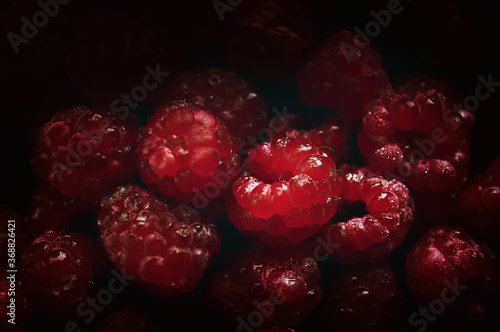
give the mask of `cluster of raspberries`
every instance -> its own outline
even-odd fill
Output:
[[[42,126],[31,159],[33,172],[42,180],[24,217],[25,243],[19,241],[18,320],[57,324],[68,321],[82,327],[88,324],[82,313],[103,286],[110,294],[133,283],[127,291],[168,307],[194,298],[220,320],[206,331],[299,331],[399,331],[409,323],[432,324],[416,307],[434,309],[445,291],[457,298],[440,317],[446,326],[458,312],[461,324],[481,325],[500,292],[494,251],[500,228],[500,158],[481,174],[471,176],[470,139],[475,116],[465,109],[453,109],[454,97],[447,86],[424,76],[395,87],[390,81],[377,51],[368,45],[346,56],[342,44],[356,44],[354,33],[341,29],[311,51],[296,68],[292,56],[279,70],[295,70],[296,92],[306,111],[295,111],[303,123],[293,123],[271,111],[263,94],[238,72],[218,67],[191,69],[171,76],[154,99],[154,108],[141,125],[139,112],[117,113],[99,106],[76,106],[56,114]],[[275,7],[256,8],[253,16],[236,16],[235,40],[229,44],[227,56],[235,63],[245,63],[250,53],[266,58],[243,41],[262,30],[277,32],[277,25],[290,23],[290,29],[268,39],[283,43],[293,39],[289,46],[299,54],[311,45],[309,27],[281,12],[295,3],[276,1]],[[107,314],[95,331],[156,331],[161,309],[152,314],[139,308],[129,307]],[[456,203],[452,224],[422,227],[417,196],[433,194]],[[7,315],[9,281],[4,277],[0,283],[0,312]],[[326,108],[329,115],[315,122],[313,108]],[[4,206],[1,215],[10,216],[11,210]]]

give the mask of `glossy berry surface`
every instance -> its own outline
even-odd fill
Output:
[[[407,85],[394,90],[389,90],[383,94],[381,98],[373,102],[365,109],[362,128],[358,135],[357,141],[361,153],[372,170],[380,172],[392,172],[405,179],[406,183],[414,190],[448,191],[459,184],[467,174],[470,168],[470,144],[469,139],[470,129],[474,120],[472,113],[464,109],[454,109],[453,101],[430,84],[425,82],[412,81]]]
[[[33,170],[41,178],[48,181],[65,195],[72,196],[82,196],[97,205],[101,198],[115,186],[133,178],[137,168],[134,157],[134,146],[136,126],[135,116],[130,116],[123,120],[119,117],[123,114],[106,113],[84,106],[78,106],[57,114],[40,129],[38,142],[33,152],[32,159]]]
[[[267,106],[263,97],[245,80],[232,71],[220,68],[204,68],[181,73],[169,81],[162,96],[163,102],[183,100],[194,107],[207,111],[224,124],[231,136],[235,138],[239,144],[250,141],[250,137],[257,137],[260,130],[267,126]]]
[[[256,235],[267,242],[278,243],[282,241],[296,243],[317,232],[321,226],[333,217],[337,208],[336,196],[340,194],[340,180],[335,170],[335,164],[331,158],[312,144],[310,140],[303,138],[290,139],[284,138],[260,144],[249,153],[249,157],[243,165],[248,171],[244,173],[234,182],[231,193],[226,198],[226,205],[228,210],[229,218],[236,228],[245,234]]]
[[[431,299],[439,297],[444,286],[443,281],[454,282],[464,284],[474,279],[487,277],[491,275],[492,268],[491,261],[491,254],[472,239],[466,230],[457,226],[444,227],[436,226],[429,229],[413,247],[406,257],[406,264],[407,282],[409,289],[424,298]]]
[[[20,280],[27,298],[32,302],[37,314],[44,317],[44,320],[56,319],[62,317],[70,317],[75,314],[76,306],[90,295],[95,278],[93,268],[95,254],[90,247],[91,243],[88,237],[82,233],[72,233],[66,234],[53,231],[47,231],[35,239],[23,254],[21,266]]]
[[[359,48],[353,32],[346,30],[339,30],[331,35],[321,44],[310,52],[307,62],[296,73],[297,90],[302,102],[309,106],[325,106],[337,112],[342,119],[351,122],[357,122],[361,119],[364,106],[373,100],[378,98],[390,85],[387,74],[382,67],[382,59],[379,53],[369,46]]]
[[[430,306],[432,302],[440,300],[447,303],[447,307],[440,322],[450,326],[465,326],[470,329],[484,322],[489,312],[496,309],[496,300],[500,291],[498,280],[499,276],[498,267],[494,256],[488,247],[480,244],[471,237],[468,231],[459,226],[434,226],[429,229],[410,250],[406,257],[406,284],[414,301],[420,305]]]
[[[372,173],[367,168],[361,169],[351,166],[343,166],[342,171],[342,198],[347,203],[362,202],[365,207],[367,214],[359,217],[353,217],[345,221],[340,213],[329,223],[324,226],[321,232],[321,239],[327,244],[326,252],[339,262],[349,264],[357,261],[367,262],[375,258],[387,258],[394,249],[400,246],[406,237],[409,228],[413,220],[414,207],[412,198],[407,187],[397,180],[387,180]]]
[[[318,283],[320,275],[316,260],[304,250],[292,249],[286,250],[264,247],[259,244],[247,252],[240,252],[228,257],[210,281],[210,293],[216,306],[216,312],[232,322],[237,322],[241,327],[245,324],[254,325],[253,316],[262,315],[261,327],[287,326],[292,327],[298,327],[304,323],[322,299],[322,290]],[[234,321],[234,317],[241,317],[241,320]]]
[[[325,292],[325,300],[322,305],[319,317],[321,331],[352,331],[356,332],[367,331],[400,331],[404,317],[403,304],[403,295],[398,289],[398,284],[395,276],[390,266],[384,262],[377,262],[352,266],[344,270],[329,283],[329,287]]]
[[[289,138],[296,138],[300,137],[309,139],[319,150],[326,153],[334,160],[335,164],[343,164],[348,157],[350,150],[348,143],[351,138],[351,127],[338,120],[329,120],[323,125],[307,130],[298,130],[292,129],[285,131],[284,135]]]
[[[237,176],[240,169],[240,161],[235,140],[231,137],[224,125],[208,112],[192,107],[184,101],[177,101],[168,103],[156,109],[155,113],[146,126],[142,129],[138,139],[137,153],[139,172],[141,178],[146,184],[151,185],[162,195],[171,197],[175,200],[191,203],[198,195],[207,200],[219,198],[228,188],[232,180]]]
[[[134,281],[152,293],[165,296],[187,292],[192,290],[197,286],[211,262],[213,257],[220,249],[220,240],[218,232],[214,226],[201,223],[199,215],[182,210],[182,205],[176,209],[171,209],[151,193],[136,185],[126,185],[118,188],[112,193],[103,199],[97,222],[101,232],[101,241],[111,262],[122,272],[136,277]]]

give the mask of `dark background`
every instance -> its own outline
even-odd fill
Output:
[[[110,93],[117,91],[127,92],[142,81],[145,65],[161,64],[161,68],[174,73],[187,69],[208,66],[221,66],[234,69],[251,82],[266,99],[270,108],[295,107],[307,113],[307,108],[300,104],[296,98],[293,71],[272,79],[264,78],[248,68],[229,66],[223,53],[226,37],[234,27],[230,12],[225,13],[224,23],[220,21],[210,1],[123,1],[72,0],[68,4],[59,6],[59,11],[26,45],[21,43],[19,53],[15,54],[6,36],[10,31],[20,34],[23,16],[30,18],[40,8],[36,1],[20,0],[3,0],[0,4],[1,21],[0,28],[0,132],[2,172],[2,202],[13,206],[22,214],[39,182],[31,171],[29,159],[31,146],[36,142],[37,129],[55,113],[80,104],[99,104],[98,98],[106,88],[105,81],[94,80],[99,73],[111,80]],[[426,74],[451,84],[462,97],[473,94],[478,82],[477,77],[492,74],[494,81],[500,81],[498,37],[497,28],[498,12],[491,1],[442,1],[414,0],[401,2],[404,8],[378,36],[372,39],[370,46],[380,52],[384,60],[384,66],[393,85],[409,75],[417,73]],[[303,0],[302,6],[314,29],[314,47],[333,31],[343,28],[350,29],[357,26],[364,30],[364,25],[371,20],[370,10],[386,9],[387,1],[337,1]],[[476,121],[472,138],[472,174],[482,171],[491,160],[500,155],[500,91],[497,91],[475,111]],[[185,317],[193,317],[187,326],[205,326],[219,323],[195,300],[202,296],[204,284],[199,290],[182,298],[179,310],[192,310],[193,316],[175,313],[168,317],[177,317],[180,323]],[[138,299],[149,308],[148,302],[174,310],[171,302],[157,300],[131,286],[129,300],[133,302]],[[149,98],[134,110],[144,122],[154,109]],[[92,25],[95,18],[99,18],[97,27]],[[157,309],[158,317],[162,317],[162,309]],[[119,299],[126,303],[126,294]]]

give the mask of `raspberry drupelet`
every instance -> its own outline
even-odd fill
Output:
[[[162,104],[170,101],[183,100],[194,107],[207,111],[224,124],[231,135],[239,143],[249,140],[249,137],[257,137],[259,131],[267,126],[267,104],[257,91],[245,80],[232,71],[219,68],[203,68],[181,73],[168,82],[161,100]]]
[[[82,196],[97,205],[102,197],[117,185],[125,183],[132,178],[137,170],[134,153],[134,148],[136,128],[136,116],[130,115],[123,120],[117,115],[111,112],[103,112],[84,106],[78,106],[57,114],[40,128],[39,139],[32,156],[32,166],[36,174],[41,178],[48,181],[65,195],[72,196]]]
[[[284,242],[295,243],[301,242],[318,231],[322,225],[332,218],[337,208],[337,199],[341,190],[340,179],[335,170],[335,163],[326,153],[321,151],[305,138],[280,138],[268,143],[263,143],[255,147],[249,154],[244,166],[247,170],[233,183],[232,190],[226,197],[226,202],[229,218],[238,230],[244,234],[257,236],[264,241],[272,243],[280,243]]]
[[[183,101],[177,101],[168,103],[156,109],[154,114],[145,127],[139,131],[137,147],[137,155],[140,178],[147,184],[153,187],[162,195],[172,197],[175,201],[193,204],[198,196],[211,200],[221,197],[226,192],[234,178],[239,175],[241,159],[237,152],[236,141],[232,138],[224,125],[208,112],[195,108]]]
[[[372,263],[360,264],[344,269],[334,278],[326,289],[323,302],[319,310],[318,323],[320,331],[358,332],[375,331],[386,332],[401,331],[404,319],[403,302],[403,296],[399,290],[396,278],[389,264],[383,261],[379,261]]]
[[[313,50],[310,54],[307,63],[296,73],[296,80],[299,96],[302,102],[310,107],[325,106],[336,111],[343,120],[351,122],[357,122],[361,119],[364,106],[373,100],[378,98],[383,92],[391,87],[387,74],[382,67],[382,59],[379,53],[369,46],[359,48],[353,32],[346,30],[341,30],[329,36],[327,40]]]
[[[289,138],[296,138],[301,137],[309,139],[317,147],[323,152],[326,152],[333,159],[336,164],[343,164],[346,160],[349,154],[350,148],[348,144],[351,137],[351,128],[337,119],[330,119],[323,125],[307,130],[302,130],[290,129],[285,131],[284,135]]]
[[[328,247],[323,249],[337,261],[344,264],[350,264],[356,262],[367,262],[373,259],[380,259],[387,258],[394,249],[400,246],[406,237],[409,227],[413,221],[414,203],[407,187],[397,180],[387,180],[365,168],[359,168],[349,165],[341,167],[342,177],[342,197],[343,201],[342,208],[349,203],[361,202],[366,208],[367,214],[360,217],[356,216],[346,221],[340,211],[332,221],[323,226],[320,235],[323,243],[327,243]]]
[[[429,305],[429,301],[436,299],[446,299],[446,307],[442,319],[449,323],[479,324],[485,317],[489,308],[497,303],[500,292],[498,281],[498,266],[495,267],[495,258],[489,249],[472,238],[468,231],[459,226],[434,226],[429,229],[414,245],[407,254],[405,263],[406,277],[406,283],[410,293],[415,302],[420,305]]]
[[[241,250],[226,258],[219,269],[210,280],[209,293],[214,305],[215,312],[231,324],[238,324],[243,326],[247,321],[254,322],[253,316],[262,314],[261,328],[271,328],[276,326],[299,327],[304,324],[321,302],[323,292],[318,282],[320,278],[320,273],[316,260],[306,247],[287,249],[266,246],[261,243],[252,242],[249,250],[242,252]]]
[[[26,295],[33,305],[37,316],[43,320],[50,321],[57,321],[61,319],[74,317],[77,305],[86,299],[91,293],[95,278],[94,269],[99,255],[91,245],[90,239],[82,233],[60,233],[53,231],[47,231],[35,239],[23,254],[19,277]]]
[[[486,171],[473,177],[465,191],[459,196],[458,203],[460,214],[464,216],[470,225],[480,232],[483,237],[496,245],[498,237],[500,234],[500,158],[497,158],[491,163]]]
[[[202,223],[199,214],[186,212],[181,206],[171,209],[151,193],[134,184],[119,187],[112,193],[103,199],[97,222],[101,232],[101,240],[108,257],[114,265],[124,273],[135,276],[134,282],[150,292],[162,296],[169,296],[190,291],[198,285],[211,262],[213,257],[220,249],[220,235],[213,225]],[[188,210],[194,212],[193,208]]]
[[[469,154],[470,150],[469,135],[474,119],[473,115],[465,109],[453,110],[452,100],[429,84],[424,82],[413,81],[395,90],[388,90],[377,100],[372,102],[365,109],[362,128],[358,135],[357,140],[361,155],[365,158],[371,169],[380,172],[395,172],[399,177],[403,177],[410,188],[416,190],[447,191],[461,183],[468,173],[470,166]]]

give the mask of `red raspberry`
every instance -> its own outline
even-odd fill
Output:
[[[347,144],[351,136],[351,129],[337,120],[329,120],[328,122],[321,126],[308,130],[300,130],[291,129],[285,132],[285,136],[289,138],[296,138],[301,137],[309,139],[312,143],[322,151],[328,154],[333,159],[336,164],[341,164],[345,162],[349,153],[349,148]]]
[[[213,257],[219,251],[220,245],[219,233],[213,225],[208,225],[201,223],[199,214],[188,213],[182,210],[182,205],[172,210],[152,194],[136,185],[126,185],[118,188],[112,193],[103,199],[97,221],[101,232],[101,239],[108,257],[114,265],[125,273],[137,277],[134,281],[150,292],[164,296],[188,292],[192,290],[199,284]]]
[[[366,168],[358,169],[353,166],[343,167],[342,184],[343,199],[348,203],[363,202],[368,213],[361,217],[353,217],[347,221],[334,222],[339,219],[344,220],[341,212],[333,223],[329,223],[324,226],[321,232],[321,237],[330,247],[325,250],[340,263],[349,264],[357,261],[362,262],[367,262],[374,258],[378,259],[387,258],[394,249],[400,246],[406,237],[408,229],[412,222],[414,209],[413,200],[407,187],[397,180],[387,180],[370,172]]]
[[[339,178],[335,171],[335,163],[326,153],[322,152],[312,144],[310,140],[303,138],[292,139],[285,138],[274,140],[270,143],[263,143],[254,148],[243,166],[249,170],[234,182],[232,189],[232,194],[227,194],[226,201],[229,218],[238,230],[247,235],[256,235],[266,242],[278,243],[284,240],[293,243],[301,242],[318,231],[321,226],[333,217],[337,208],[336,196],[340,195]]]
[[[228,34],[225,41],[225,57],[231,65],[245,68],[253,71],[264,78],[277,78],[291,72],[298,64],[300,60],[313,44],[314,38],[313,27],[300,1],[294,0],[260,0],[241,3],[231,15],[232,24],[228,28]]]
[[[162,97],[161,104],[169,101],[182,100],[197,108],[202,109],[210,113],[224,124],[230,133],[239,143],[247,141],[249,137],[257,137],[260,130],[267,126],[267,106],[265,101],[250,84],[233,72],[225,69],[215,68],[204,68],[181,73],[168,82],[165,93]]]
[[[152,117],[139,136],[137,150],[140,176],[143,181],[157,189],[160,194],[171,197],[175,200],[193,204],[199,195],[209,200],[221,197],[229,187],[230,183],[238,174],[240,163],[240,158],[236,150],[236,142],[230,135],[225,127],[209,113],[193,107],[182,101],[168,103],[157,109]]]
[[[43,181],[38,187],[33,195],[33,199],[28,209],[25,219],[29,233],[39,235],[44,232],[49,230],[58,231],[74,227],[78,221],[78,215],[88,212],[96,212],[95,206],[91,205],[81,197],[72,197],[64,195],[47,181]]]
[[[139,307],[132,306],[127,308],[115,311],[107,315],[101,324],[97,328],[94,332],[113,332],[117,331],[122,332],[157,332],[158,330],[151,316],[143,309]]]
[[[250,250],[236,253],[226,259],[210,281],[210,295],[219,314],[231,324],[239,324],[241,331],[247,325],[254,327],[269,328],[276,326],[298,327],[304,324],[322,299],[322,290],[318,283],[320,276],[316,260],[308,252],[307,248],[283,249],[271,248],[258,244],[252,243]]]
[[[19,277],[28,298],[33,304],[39,318],[46,320],[67,318],[75,315],[77,305],[86,299],[89,294],[94,281],[93,264],[90,258],[96,253],[92,249],[90,240],[82,233],[63,234],[52,231],[48,231],[36,238],[23,254]]]
[[[366,107],[362,129],[358,135],[358,144],[361,154],[366,160],[372,170],[382,172],[397,172],[398,176],[406,179],[409,186],[415,190],[447,191],[462,181],[469,171],[470,165],[469,154],[470,150],[469,133],[474,120],[472,114],[466,110],[452,111],[452,102],[430,84],[414,81],[396,90],[388,90],[383,96]]]
[[[83,196],[96,205],[104,195],[117,185],[133,178],[136,168],[133,145],[135,140],[136,118],[131,116],[124,120],[119,119],[115,114],[97,111],[85,106],[77,106],[66,111],[58,113],[40,129],[39,141],[32,157],[32,165],[35,172],[40,178],[47,180],[55,187],[68,196]]]
[[[442,299],[446,296],[447,301],[445,315],[449,314],[452,321],[465,321],[469,323],[482,320],[489,306],[493,304],[492,300],[497,303],[499,291],[497,282],[494,278],[493,267],[493,257],[488,248],[481,246],[471,238],[467,231],[458,226],[436,226],[429,229],[411,249],[406,256],[406,273],[408,289],[417,303],[424,304],[431,300]],[[449,301],[449,297],[453,297],[453,301]]]
[[[0,315],[3,319],[0,323],[0,327],[2,331],[9,332],[19,331],[23,326],[27,324],[31,318],[32,312],[31,304],[27,300],[24,295],[23,286],[17,281],[12,282],[12,279],[6,279],[12,275],[5,270],[6,269],[0,268]],[[11,299],[15,299],[14,310],[8,306],[12,307]],[[11,319],[15,322],[15,324],[9,323]],[[16,292],[14,296],[12,296],[12,292]]]
[[[467,189],[459,197],[458,205],[461,213],[475,229],[479,230],[484,237],[496,244],[500,231],[500,158],[498,158],[491,163],[486,172],[476,175],[471,181]]]
[[[403,308],[403,297],[398,288],[397,280],[389,265],[383,262],[378,262],[374,264],[363,264],[345,269],[331,282],[330,288],[326,290],[320,314],[321,331],[350,331],[354,332],[375,331],[399,331],[405,318]]]
[[[299,71],[296,76],[299,96],[303,103],[309,106],[325,106],[337,111],[343,120],[355,123],[361,119],[364,106],[381,95],[385,90],[391,87],[386,73],[383,69],[381,56],[371,47],[359,47],[353,32],[342,30],[333,34],[324,42],[310,53],[307,63]]]

